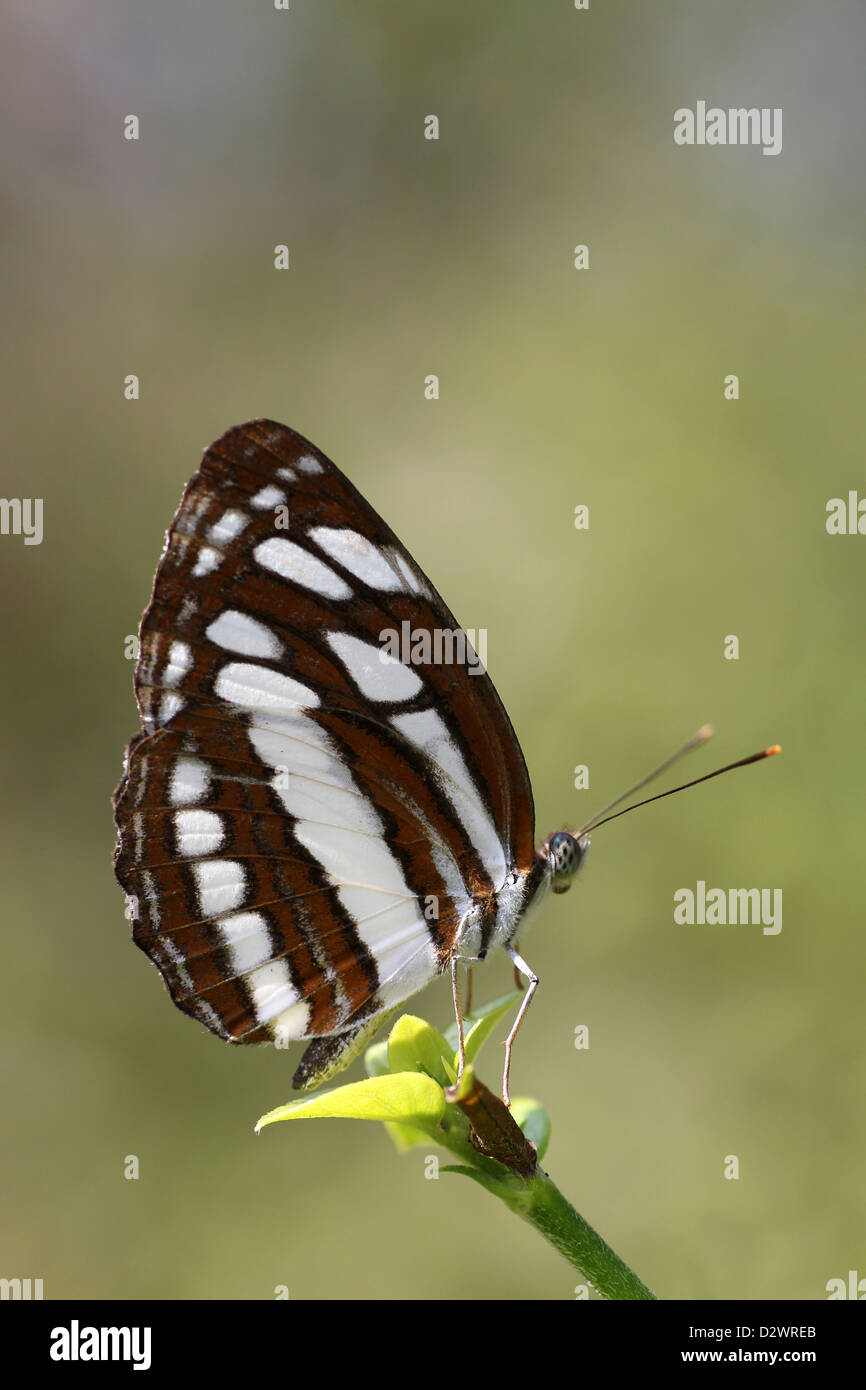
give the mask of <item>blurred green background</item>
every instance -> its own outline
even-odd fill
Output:
[[[778,740],[785,754],[601,829],[576,889],[548,904],[522,946],[542,983],[515,1053],[513,1088],[548,1105],[555,1128],[546,1166],[566,1194],[661,1298],[824,1298],[827,1279],[866,1269],[863,1223],[864,538],[825,533],[826,500],[863,488],[864,13],[856,3],[595,3],[378,3],[294,0],[289,12],[212,0],[28,5],[19,0],[2,19],[3,495],[45,498],[43,545],[0,537],[4,625],[2,845],[5,924],[2,1276],[43,1277],[45,1297],[270,1298],[281,1283],[297,1298],[570,1298],[578,1277],[535,1233],[459,1176],[424,1180],[424,1150],[398,1159],[381,1127],[329,1122],[251,1132],[258,1115],[287,1099],[298,1052],[228,1048],[172,1008],[155,971],[133,946],[112,869],[111,793],[137,720],[124,638],[136,631],[169,520],[204,447],[231,424],[264,413],[309,435],[381,511],[467,626],[488,628],[488,667],[519,734],[534,784],[539,833],[583,820],[709,719],[719,734],[683,778]],[[784,150],[676,147],[672,112],[697,102],[784,109]],[[784,889],[784,930],[675,926],[672,893],[696,884]],[[442,1027],[451,1013],[444,980],[412,1005]],[[476,977],[480,998],[503,993],[511,973],[503,955]],[[273,270],[273,247],[290,245],[291,270]],[[126,374],[141,376],[141,400],[123,400]],[[142,120],[137,144],[121,135],[128,112]],[[590,531],[573,529],[575,504],[590,506]],[[589,244],[590,269],[572,269],[575,244]],[[123,1180],[125,1155],[139,1155],[141,1179]],[[441,399],[424,400],[426,374],[440,375]],[[590,791],[572,789],[579,763],[590,765]],[[740,400],[723,399],[726,374],[740,376]],[[439,142],[422,138],[429,113],[440,116]],[[729,633],[740,636],[740,660],[722,659]],[[576,1025],[589,1025],[590,1050],[574,1050]],[[739,1181],[722,1176],[727,1154],[740,1157]],[[484,1077],[496,1080],[499,1052],[490,1044]]]

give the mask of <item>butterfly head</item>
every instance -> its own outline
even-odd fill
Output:
[[[563,893],[569,889],[573,878],[581,865],[590,845],[589,836],[583,833],[575,835],[567,830],[562,830],[548,836],[541,849],[540,853],[550,866],[552,892]]]

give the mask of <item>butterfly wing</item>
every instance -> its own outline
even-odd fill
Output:
[[[305,1037],[350,1042],[446,967],[464,923],[474,921],[479,955],[501,937],[523,905],[534,856],[532,791],[517,739],[492,683],[476,662],[442,660],[442,635],[462,632],[442,600],[390,529],[333,463],[298,433],[260,419],[231,429],[207,450],[171,525],[141,629],[135,684],[143,731],[133,739],[115,799],[117,876],[130,898],[134,940],[160,968],[174,1002],[227,1040],[249,1042]],[[322,1041],[311,1049],[310,1076],[334,1068],[335,1047]],[[396,633],[413,644],[409,663],[387,651]]]

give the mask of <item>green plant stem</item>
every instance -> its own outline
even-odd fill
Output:
[[[653,1300],[655,1296],[600,1236],[571,1205],[546,1174],[541,1172],[524,1182],[508,1180],[508,1190],[500,1194],[511,1209],[535,1227],[578,1270],[587,1278],[605,1298],[619,1300]]]
[[[606,1298],[613,1300],[655,1300],[655,1296],[617,1254],[571,1205],[542,1169],[529,1179],[517,1177],[478,1153],[468,1144],[452,1133],[446,1137],[440,1130],[437,1140],[465,1161],[453,1169],[473,1178],[482,1186],[506,1203],[516,1214],[533,1226]]]

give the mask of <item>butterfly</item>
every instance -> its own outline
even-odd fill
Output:
[[[511,1048],[539,980],[518,949],[517,934],[548,892],[567,891],[589,848],[588,832],[556,831],[536,849],[532,789],[516,734],[482,662],[439,594],[385,522],[337,467],[307,439],[282,425],[262,418],[231,429],[207,449],[171,524],[140,630],[135,689],[142,727],[129,744],[121,783],[114,793],[116,875],[127,896],[134,941],[159,968],[174,1003],[223,1039],[238,1043],[309,1041],[292,1081],[296,1089],[316,1087],[345,1068],[405,1001],[442,973],[450,973],[463,1069],[463,1024],[457,970],[501,947],[528,984],[504,1048],[503,1098],[508,1103]]]

